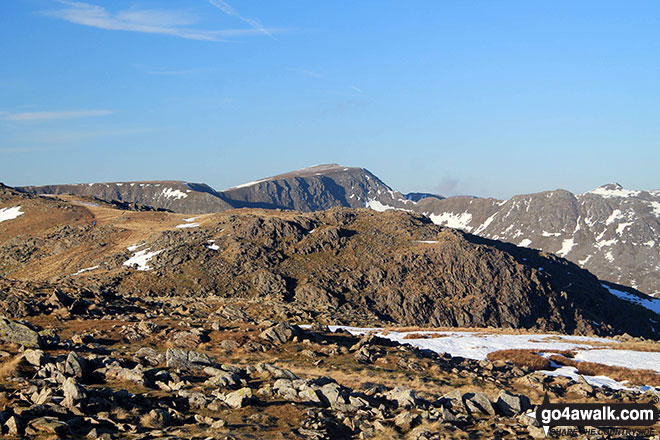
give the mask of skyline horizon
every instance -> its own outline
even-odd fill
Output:
[[[402,191],[397,188],[390,185],[375,172],[366,167],[347,165],[335,162],[330,163],[316,164],[292,170],[288,170],[271,175],[258,177],[256,180],[240,182],[228,187],[218,187],[204,181],[192,179],[151,179],[147,180],[143,179],[131,180],[112,180],[80,182],[57,182],[37,184],[13,185],[0,181],[1,183],[11,187],[35,187],[42,186],[75,185],[107,184],[120,183],[163,183],[170,182],[200,184],[205,184],[215,191],[221,192],[273,179],[294,172],[322,166],[335,165],[344,168],[358,168],[366,171],[377,177],[380,181],[393,190],[405,195],[418,193],[446,197],[462,197],[491,198],[501,200],[509,200],[511,197],[531,194],[561,190],[567,191],[575,195],[580,195],[585,194],[596,189],[610,185],[619,185],[622,189],[642,191],[660,191],[660,188],[639,188],[622,185],[620,182],[612,181],[586,189],[582,191],[573,191],[570,189],[561,187],[549,188],[540,191],[530,192],[521,191],[504,198],[486,195],[472,194],[443,194],[422,189],[407,191]]]

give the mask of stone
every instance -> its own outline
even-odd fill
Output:
[[[21,424],[19,420],[16,416],[10,416],[5,423],[5,427],[7,428],[7,434],[11,435],[12,436],[18,436],[21,428]]]
[[[65,362],[65,373],[68,375],[78,377],[83,377],[87,370],[87,361],[74,351],[69,353]]]
[[[418,403],[418,399],[413,391],[407,388],[399,386],[386,393],[385,392],[385,397],[389,400],[397,403],[397,406],[403,408],[412,408]]]
[[[235,386],[240,383],[240,376],[235,373],[233,373],[222,371],[220,371],[216,374],[210,378],[206,381],[207,384],[219,387],[226,388],[230,388]]]
[[[41,417],[30,421],[28,426],[37,432],[45,433],[50,434],[55,434],[61,436],[67,435],[69,433],[69,429],[68,425],[64,422],[54,417]]]
[[[82,386],[78,384],[74,377],[67,378],[62,387],[64,395],[63,405],[70,408],[74,406],[79,402],[87,398],[87,394],[85,390]]]
[[[525,395],[516,395],[504,390],[499,394],[496,404],[502,414],[511,417],[520,414],[531,408],[531,402]]]
[[[488,398],[485,394],[480,392],[474,393],[466,393],[463,397],[466,405],[471,412],[474,413],[478,412],[490,415],[495,415],[495,410],[492,404]]]
[[[260,335],[261,338],[275,344],[280,344],[285,343],[292,340],[295,336],[299,336],[302,332],[298,326],[292,325],[285,322],[281,322],[263,331]]]
[[[299,392],[298,394],[301,400],[305,402],[316,404],[321,404],[322,402],[317,391],[309,386],[304,386]]]
[[[340,408],[346,403],[341,394],[341,386],[335,382],[331,382],[324,385],[318,390],[321,400],[328,405],[333,408]]]
[[[247,405],[253,400],[252,389],[245,387],[230,393],[226,395],[224,400],[227,405],[233,408],[241,408]]]
[[[256,372],[259,374],[269,375],[268,376],[274,379],[284,378],[292,380],[299,379],[294,373],[289,370],[277,367],[273,365],[266,363],[259,363],[256,367]]]
[[[427,429],[422,427],[418,427],[414,429],[406,436],[406,440],[429,440],[432,438],[433,434]]]
[[[411,429],[419,423],[420,419],[419,415],[415,415],[407,411],[404,411],[396,416],[394,420],[395,425],[400,429],[405,432]]]
[[[293,381],[289,379],[279,379],[274,382],[273,386],[273,390],[278,394],[287,400],[292,401],[296,400],[298,397],[298,393],[293,384]]]
[[[185,369],[202,369],[213,364],[210,358],[206,354],[197,352],[174,348],[169,348],[166,353],[166,364],[168,368]]]
[[[155,428],[164,428],[170,424],[170,416],[168,412],[160,409],[153,409],[148,413],[146,422],[150,427]]]
[[[4,317],[0,317],[0,340],[10,343],[14,343],[31,348],[41,348],[43,344],[39,333],[26,325],[16,321],[10,320]]]
[[[46,363],[47,357],[43,350],[37,349],[28,349],[22,354],[28,363],[36,367],[40,367]]]

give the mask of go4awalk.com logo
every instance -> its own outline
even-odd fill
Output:
[[[535,410],[526,415],[535,418],[545,431],[546,437],[552,427],[604,427],[636,427],[641,428],[653,426],[658,421],[660,410],[652,403],[551,403],[546,395],[541,405]]]

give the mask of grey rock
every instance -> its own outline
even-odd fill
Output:
[[[300,335],[301,331],[299,327],[294,325],[289,324],[285,322],[280,322],[274,326],[266,329],[260,335],[261,338],[275,344],[280,344],[285,343],[292,340],[296,336]]]
[[[226,388],[234,387],[240,383],[240,376],[237,374],[224,371],[218,371],[218,373],[214,375],[206,381],[207,384],[219,387]]]
[[[42,345],[42,340],[38,332],[24,324],[8,319],[4,317],[0,317],[0,340],[10,343],[14,343],[31,348],[40,348]]]
[[[202,369],[213,364],[210,358],[206,354],[193,351],[189,351],[181,349],[171,348],[166,351],[166,364],[168,368],[185,369]]]
[[[230,393],[226,395],[224,400],[227,405],[233,408],[241,408],[249,404],[253,399],[253,394],[250,388],[245,387]]]
[[[46,362],[48,357],[43,350],[37,349],[27,349],[23,354],[27,362],[36,367],[42,367]]]
[[[516,395],[504,390],[499,394],[496,404],[502,414],[511,417],[520,414],[531,408],[531,402],[525,395]]]
[[[399,414],[395,417],[394,422],[397,427],[403,431],[407,431],[411,429],[415,426],[420,422],[420,416],[409,412],[405,411]]]
[[[400,386],[399,386],[386,393],[385,396],[387,399],[396,403],[398,407],[405,408],[410,408],[414,407],[418,404],[418,400],[413,390]]]
[[[69,426],[64,422],[55,417],[41,417],[33,420],[28,423],[28,427],[32,429],[37,433],[56,434],[60,436],[68,435],[69,431]]]
[[[279,379],[274,382],[273,386],[273,390],[279,395],[286,399],[286,400],[293,401],[297,400],[298,396],[298,392],[295,387],[292,380],[288,379]]]
[[[79,377],[83,377],[87,370],[87,361],[74,351],[69,353],[65,362],[65,373],[72,376]]]
[[[277,367],[271,364],[265,363],[259,363],[256,367],[256,372],[259,374],[266,375],[274,379],[278,379],[283,378],[292,380],[299,379],[294,373],[289,370]]]
[[[83,400],[87,398],[87,393],[83,386],[78,384],[74,377],[67,378],[62,387],[63,391],[64,397],[63,405],[70,408],[74,407],[78,403]]]
[[[495,415],[495,410],[491,402],[485,394],[480,392],[475,393],[467,393],[463,396],[465,403],[468,408],[473,414],[478,412],[490,415]]]

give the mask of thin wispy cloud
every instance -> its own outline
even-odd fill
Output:
[[[322,74],[308,69],[298,68],[289,68],[290,71],[302,74],[310,77],[317,78],[322,78],[323,76]]]
[[[125,31],[174,36],[186,39],[206,41],[224,41],[228,38],[266,33],[270,35],[280,29],[253,28],[249,29],[204,30],[192,27],[197,21],[196,17],[185,12],[170,10],[138,9],[134,8],[113,12],[109,11],[103,7],[89,3],[64,0],[57,0],[64,7],[54,10],[42,12],[46,15],[58,18],[72,23],[106,30]]]
[[[355,86],[351,86],[352,87],[350,88],[358,93],[362,94],[364,92],[361,89]]]
[[[272,32],[265,28],[259,20],[254,19],[242,16],[241,14],[224,0],[209,0],[209,3],[223,12],[228,15],[233,16],[244,22],[250,26],[254,29],[272,38]]]
[[[0,113],[0,119],[11,121],[23,121],[27,122],[42,121],[59,120],[106,116],[112,114],[113,110],[78,110],[74,111],[44,111],[32,112],[10,113]]]
[[[100,130],[98,129],[62,130],[53,132],[31,133],[21,137],[20,141],[25,143],[38,144],[49,144],[68,143],[78,141],[85,141],[108,137],[119,136],[124,136],[162,131],[158,128],[144,127],[138,127],[136,128],[120,128]]]
[[[204,71],[201,69],[184,69],[180,70],[151,70],[144,72],[150,75],[175,76],[181,76],[194,74],[199,73]]]

